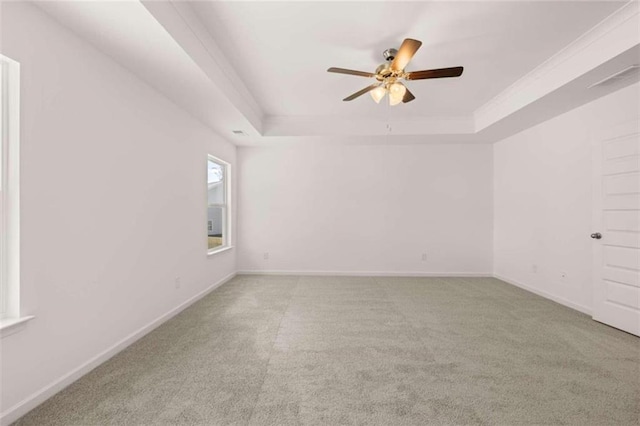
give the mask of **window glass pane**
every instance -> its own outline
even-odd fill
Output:
[[[224,181],[224,168],[222,165],[218,164],[211,160],[208,160],[208,205],[217,204],[225,204],[225,196],[224,192],[225,188]]]
[[[216,206],[214,207],[208,207],[208,247],[210,250],[218,247],[224,245],[224,238],[227,238],[224,234],[225,224],[225,208]]]
[[[222,181],[217,183],[209,184],[208,193],[208,205],[224,204],[224,186]]]
[[[223,178],[223,166],[217,163],[212,160],[208,160],[208,182],[213,183],[221,181]]]
[[[228,200],[228,182],[227,177],[228,169],[228,165],[222,161],[209,156],[207,164],[207,231],[208,247],[209,251],[214,251],[218,248],[223,248],[229,244],[228,217],[228,208],[227,204]]]

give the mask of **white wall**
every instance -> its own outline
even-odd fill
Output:
[[[235,165],[235,148],[98,51],[56,23],[31,4],[9,2],[2,5],[2,53],[21,63],[22,95],[21,181],[22,197],[21,256],[23,313],[37,316],[24,329],[1,340],[2,413],[19,413],[20,405],[105,350],[235,271],[235,250],[207,257],[206,198],[206,168],[208,152]],[[175,289],[175,277],[181,277],[181,289]]]
[[[491,274],[492,215],[492,148],[488,145],[315,145],[309,146],[266,148],[242,148],[238,149],[239,177],[239,242],[238,267],[240,271],[254,270],[320,272],[438,274]],[[427,263],[421,260],[422,253],[427,253]],[[268,251],[269,260],[263,259]]]
[[[592,232],[592,200],[591,187],[592,135],[615,124],[639,118],[640,86],[635,84],[496,143],[494,148],[494,272],[498,276],[586,312],[592,308],[592,240],[588,237]]]

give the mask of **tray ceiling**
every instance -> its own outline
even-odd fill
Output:
[[[608,1],[538,2],[477,2],[195,2],[190,4],[267,116],[363,116],[371,118],[420,117],[454,117],[468,115],[617,9],[622,4]],[[370,84],[370,79],[326,73],[330,65],[372,72],[383,59],[381,53],[386,48],[399,46],[405,36],[422,40],[424,44],[407,69],[415,70],[463,65],[466,70],[462,78],[411,82],[407,84],[418,99],[411,103],[396,107],[373,103],[368,95],[349,103],[341,99]]]

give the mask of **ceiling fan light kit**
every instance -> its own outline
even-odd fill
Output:
[[[388,49],[383,52],[385,62],[377,67],[375,73],[371,73],[335,67],[329,68],[328,72],[359,76],[370,78],[375,78],[378,82],[371,85],[343,99],[343,101],[350,101],[364,94],[369,92],[376,103],[380,103],[386,94],[389,93],[389,104],[393,106],[402,103],[410,102],[416,98],[400,80],[419,80],[439,78],[458,77],[463,74],[463,67],[457,67],[407,72],[405,68],[422,44],[419,40],[405,39],[399,49]]]
[[[373,89],[370,93],[373,99],[376,103],[380,103],[381,99],[386,95],[387,89],[383,86],[385,85],[380,85]]]

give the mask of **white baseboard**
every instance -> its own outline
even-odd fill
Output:
[[[592,309],[583,305],[573,302],[558,296],[556,296],[547,292],[539,290],[520,282],[497,274],[493,274],[493,277],[500,280],[520,288],[563,305],[588,315],[592,317]]]
[[[293,275],[306,276],[348,276],[371,277],[493,277],[493,273],[481,272],[426,272],[418,271],[414,272],[380,271],[324,271],[302,270],[243,270],[236,273],[239,275],[278,275],[289,276]]]
[[[0,414],[0,425],[4,426],[13,422],[89,372],[100,365],[179,313],[211,292],[236,276],[235,272],[230,274],[156,319],[126,337],[70,372],[51,383]]]

